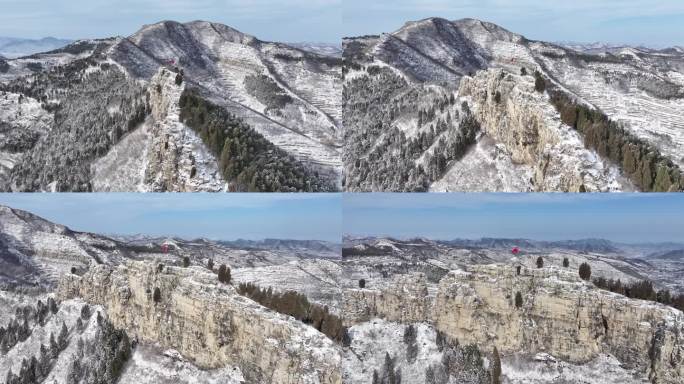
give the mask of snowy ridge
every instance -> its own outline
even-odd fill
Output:
[[[418,89],[423,83],[455,90],[467,79],[478,77],[482,70],[502,69],[508,76],[519,76],[524,70],[528,89],[534,71],[538,71],[581,104],[601,110],[637,137],[646,141],[675,164],[684,167],[684,117],[681,113],[684,97],[684,55],[676,49],[656,50],[623,46],[601,54],[579,52],[559,45],[529,40],[494,24],[473,19],[450,21],[437,17],[407,23],[397,31],[379,36],[365,36],[344,39],[345,58],[351,61],[345,81],[348,85],[365,74],[374,62],[380,61],[410,80],[405,92]],[[539,107],[549,118],[544,119],[557,138],[555,146],[540,150],[551,162],[522,162],[516,149],[498,135],[488,135],[498,144],[505,143],[505,152],[512,153],[511,164],[504,158],[493,162],[493,155],[483,156],[481,151],[471,150],[459,161],[475,164],[451,164],[452,171],[444,171],[437,180],[433,180],[433,190],[506,190],[525,191],[529,190],[562,191],[580,189],[605,191],[634,190],[632,182],[623,177],[617,164],[611,164],[590,150],[584,150],[584,138],[569,127],[555,128],[559,117],[547,99],[527,97],[526,101]],[[458,185],[464,174],[482,172],[507,180],[511,177],[525,177],[517,181],[507,181],[498,185]],[[472,97],[471,109],[482,110],[482,100],[490,102],[495,94],[486,94],[481,99]],[[529,172],[513,172],[519,165],[532,166],[533,177],[526,176]],[[404,112],[397,121],[397,126],[405,129],[407,117]],[[396,103],[397,97],[393,95],[389,102]],[[421,157],[432,151],[432,145]],[[355,130],[368,128],[351,126]],[[520,140],[535,140],[524,136]],[[349,114],[356,114],[357,106]],[[535,96],[532,88],[528,95]]]
[[[341,66],[338,60],[302,51],[283,44],[263,42],[221,24],[199,21],[183,24],[168,21],[147,26],[121,43],[116,54],[122,64],[148,78],[152,76],[149,70],[141,71],[138,67],[158,66],[173,60],[184,70],[186,81],[200,88],[212,102],[222,106],[244,120],[265,137],[300,160],[322,168],[322,172],[333,172],[339,176],[339,156],[340,97],[341,87],[336,80],[341,74]],[[247,82],[252,82],[254,87],[271,86],[266,83],[273,84],[291,98],[285,105],[267,105],[267,101],[247,87]],[[134,62],[126,63],[128,57],[142,56]]]

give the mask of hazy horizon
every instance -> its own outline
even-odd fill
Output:
[[[132,35],[143,26],[166,20],[185,22],[203,20],[225,24],[263,40],[285,42],[314,42],[341,44],[341,38],[395,31],[405,23],[430,17],[439,17],[451,20],[466,18],[474,18],[491,22],[532,39],[553,42],[603,43],[653,46],[660,47],[684,45],[684,29],[679,26],[684,16],[684,3],[673,0],[606,0],[599,2],[580,0],[569,3],[561,3],[538,0],[463,0],[456,3],[446,0],[407,0],[363,2],[359,0],[288,0],[284,1],[258,0],[247,2],[239,0],[173,0],[169,1],[149,0],[121,0],[109,1],[57,0],[46,6],[37,0],[28,0],[3,5],[3,12],[0,16],[0,36],[35,39],[50,37],[72,40]]]
[[[142,234],[158,237],[177,237],[187,239],[203,238],[229,241],[238,239],[253,240],[273,239],[341,241],[341,200],[339,194],[252,193],[226,194],[200,193],[90,193],[52,194],[28,193],[24,194],[0,194],[0,204],[27,211],[55,223],[64,225],[75,231],[89,232],[105,235],[132,236]]]
[[[344,194],[343,199],[343,230],[346,236],[390,236],[400,238],[422,237],[439,240],[493,238],[531,239],[541,241],[558,241],[578,239],[603,239],[621,243],[684,242],[684,196],[680,194],[591,194],[485,193],[445,193],[411,194],[374,193],[370,196],[366,194]]]
[[[681,26],[681,21],[684,17],[684,3],[673,0],[606,0],[602,1],[580,0],[562,3],[539,0],[463,0],[456,2],[445,0],[378,0],[371,3],[359,0],[344,0],[343,5],[343,16],[344,36],[349,37],[372,34],[389,33],[401,28],[406,22],[438,17],[450,20],[473,18],[494,23],[515,33],[521,34],[530,39],[551,42],[607,43],[664,47],[684,45],[684,30]]]
[[[2,5],[3,11],[0,15],[0,36],[9,37],[37,39],[49,36],[72,40],[132,35],[143,26],[169,20],[184,22],[203,20],[225,24],[263,40],[286,42],[313,42],[338,43],[341,39],[341,0],[288,0],[284,1],[262,0],[245,1],[239,0],[136,0],[54,0],[47,5],[37,0],[26,0]]]

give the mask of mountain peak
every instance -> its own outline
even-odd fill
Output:
[[[233,28],[223,24],[202,20],[196,20],[183,23],[171,20],[163,20],[157,23],[144,25],[141,29],[129,37],[137,43],[147,37],[159,38],[164,35],[169,38],[174,39],[178,38],[183,39],[188,35],[192,35],[197,38],[203,38],[218,34],[221,38],[233,43],[246,44],[252,44],[259,41],[255,37],[241,32]]]

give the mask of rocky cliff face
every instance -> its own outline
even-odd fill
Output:
[[[147,153],[147,161],[148,165],[145,171],[145,182],[150,184],[152,190],[159,191],[219,191],[225,188],[215,159],[207,150],[198,136],[189,128],[179,121],[179,98],[185,87],[185,81],[178,86],[175,82],[176,74],[163,68],[152,78],[148,91],[154,124],[150,129],[151,139],[150,147]]]
[[[472,101],[474,111],[483,131],[498,142],[502,143],[509,152],[514,163],[523,164],[533,167],[533,189],[539,191],[609,191],[633,188],[629,183],[623,180],[617,167],[607,164],[592,151],[585,149],[580,136],[569,127],[562,124],[558,114],[548,101],[548,96],[534,90],[534,76],[519,76],[500,69],[488,69],[477,73],[474,77],[465,77],[460,81],[459,95],[469,97]]]
[[[91,167],[93,178],[93,188],[97,191],[165,191],[184,192],[195,191],[214,192],[224,190],[225,184],[218,169],[216,160],[207,149],[198,135],[179,120],[179,98],[185,87],[185,81],[176,85],[176,73],[162,66],[151,79],[146,87],[151,114],[145,122],[110,149],[108,153],[94,162]]]
[[[502,354],[512,356],[518,354],[547,354],[570,364],[580,366],[616,358],[623,369],[639,376],[649,377],[652,383],[680,383],[684,378],[684,313],[670,307],[641,300],[635,300],[600,289],[580,279],[576,274],[553,268],[527,268],[522,266],[519,276],[514,265],[489,264],[469,266],[467,271],[455,270],[448,273],[434,290],[426,285],[424,276],[416,274],[399,277],[385,287],[377,290],[365,289],[346,290],[344,294],[345,324],[352,326],[378,318],[405,324],[428,321],[437,330],[464,345],[474,344],[486,349],[496,346]],[[515,306],[517,292],[523,300],[520,307]]]
[[[679,311],[662,305],[631,299],[599,289],[579,279],[576,275],[554,269],[522,269],[519,276],[514,268],[494,265],[469,267],[469,272],[452,271],[441,281],[434,306],[433,320],[437,329],[466,343],[495,344],[504,353],[517,351],[544,352],[571,362],[586,362],[603,353],[614,355],[625,365],[647,373],[654,383],[680,383],[684,378],[684,315]],[[522,296],[522,304],[518,309],[515,302],[517,292]]]
[[[341,383],[340,367],[341,359],[338,347],[321,333],[289,317],[275,313],[236,293],[231,285],[217,285],[216,276],[194,268],[164,267],[161,272],[155,264],[141,262],[128,262],[118,267],[95,266],[83,276],[68,275],[60,283],[58,294],[61,298],[82,297],[89,302],[101,304],[106,308],[111,321],[117,327],[126,329],[132,338],[158,343],[164,348],[173,348],[201,368],[217,368],[232,364],[239,366],[247,382],[274,383]],[[159,288],[159,300],[154,301],[154,291]]]
[[[343,315],[345,324],[350,325],[361,323],[379,317],[391,321],[404,323],[423,322],[429,318],[430,301],[428,297],[427,278],[422,272],[404,275],[396,275],[388,286],[380,289],[353,289],[345,290],[343,294]]]

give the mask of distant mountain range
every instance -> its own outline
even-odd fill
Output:
[[[31,55],[37,53],[51,51],[65,46],[73,42],[72,40],[49,37],[38,39],[31,39],[7,37],[0,37],[0,56],[7,58],[13,58]]]
[[[643,258],[658,257],[680,258],[684,249],[684,243],[670,242],[647,242],[631,244],[616,242],[604,239],[591,239],[593,238],[570,240],[546,241],[521,238],[494,238],[486,237],[475,239],[434,240],[419,237],[398,239],[390,237],[374,237],[344,236],[343,241],[343,247],[349,248],[362,244],[375,246],[381,248],[393,243],[395,246],[418,245],[435,247],[439,245],[468,249],[502,249],[507,251],[515,247],[528,251],[546,251],[553,249],[571,250],[571,251],[607,254],[623,254],[627,256],[638,256]]]
[[[639,44],[614,43],[598,42],[587,43],[585,42],[562,41],[555,42],[560,46],[579,51],[589,53],[613,52],[625,48],[632,48],[641,50],[647,52],[656,52],[671,53],[675,52],[684,53],[684,47],[680,46],[647,45]]]

